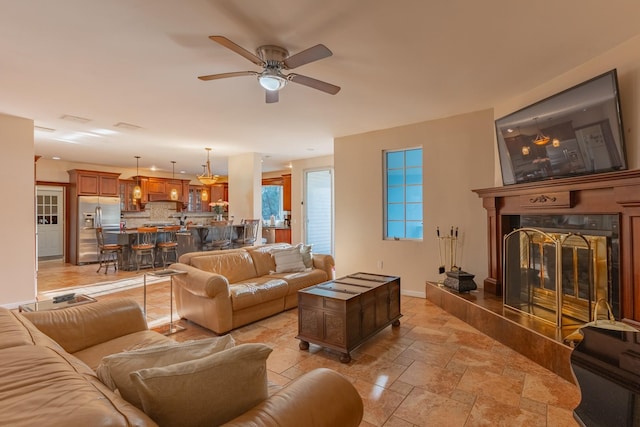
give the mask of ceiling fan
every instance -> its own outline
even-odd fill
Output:
[[[279,92],[289,81],[307,86],[324,92],[333,95],[337,94],[341,88],[332,84],[309,77],[293,73],[284,74],[282,70],[289,70],[331,56],[332,52],[325,45],[319,44],[291,56],[285,48],[273,45],[264,45],[257,48],[255,55],[223,36],[209,36],[210,39],[237,53],[255,64],[263,67],[263,72],[249,71],[241,71],[201,76],[197,78],[204,81],[226,78],[251,75],[257,77],[260,84],[266,91],[266,103],[277,103],[279,99]]]

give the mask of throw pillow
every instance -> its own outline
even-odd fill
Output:
[[[290,248],[278,249],[273,249],[271,252],[275,262],[276,268],[276,273],[283,273],[304,271],[306,269],[299,246],[295,246]]]
[[[304,264],[306,268],[311,268],[313,267],[312,246],[313,245],[305,245],[301,243],[301,244],[297,245],[300,246],[300,251],[302,255],[303,261]]]
[[[141,399],[144,412],[161,426],[215,426],[223,424],[242,414],[268,397],[266,360],[272,349],[263,344],[243,344],[224,351],[199,359],[156,368],[143,369],[132,373],[131,377]]]
[[[113,390],[117,389],[121,396],[130,403],[142,410],[142,404],[130,378],[130,373],[142,369],[170,365],[177,363],[201,358],[235,346],[235,342],[229,334],[221,337],[177,343],[178,342],[118,353],[104,357],[96,370],[98,377],[105,385]]]

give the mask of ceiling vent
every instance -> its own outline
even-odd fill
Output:
[[[91,121],[91,119],[81,117],[72,115],[68,115],[66,114],[61,116],[61,119],[75,122],[82,123],[87,123]]]

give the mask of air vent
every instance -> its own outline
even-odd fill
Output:
[[[114,127],[123,129],[132,130],[137,130],[142,129],[142,127],[124,122],[119,122],[115,124]]]
[[[65,120],[72,121],[80,123],[87,123],[91,121],[91,119],[80,117],[79,116],[67,115],[66,114],[61,116],[61,119]]]

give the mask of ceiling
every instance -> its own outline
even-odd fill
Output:
[[[205,147],[211,147],[213,173],[226,174],[226,157],[251,152],[261,153],[264,171],[284,169],[292,160],[333,154],[333,138],[455,115],[487,108],[565,72],[639,33],[640,2],[636,0],[540,0],[533,2],[515,2],[511,0],[404,0],[395,2],[380,0],[132,0],[89,1],[85,0],[0,0],[0,112],[35,120],[35,154],[50,158],[57,156],[64,160],[124,167],[135,167],[135,156],[140,155],[140,167],[171,171],[171,160],[176,161],[176,171],[199,174],[206,159]],[[265,104],[265,94],[254,77],[240,77],[203,82],[196,76],[237,71],[261,71],[255,64],[207,38],[211,35],[223,35],[253,53],[259,45],[272,44],[284,46],[292,55],[321,42],[333,51],[333,56],[296,68],[294,72],[340,86],[342,90],[334,96],[291,82],[281,91],[279,103]]]

